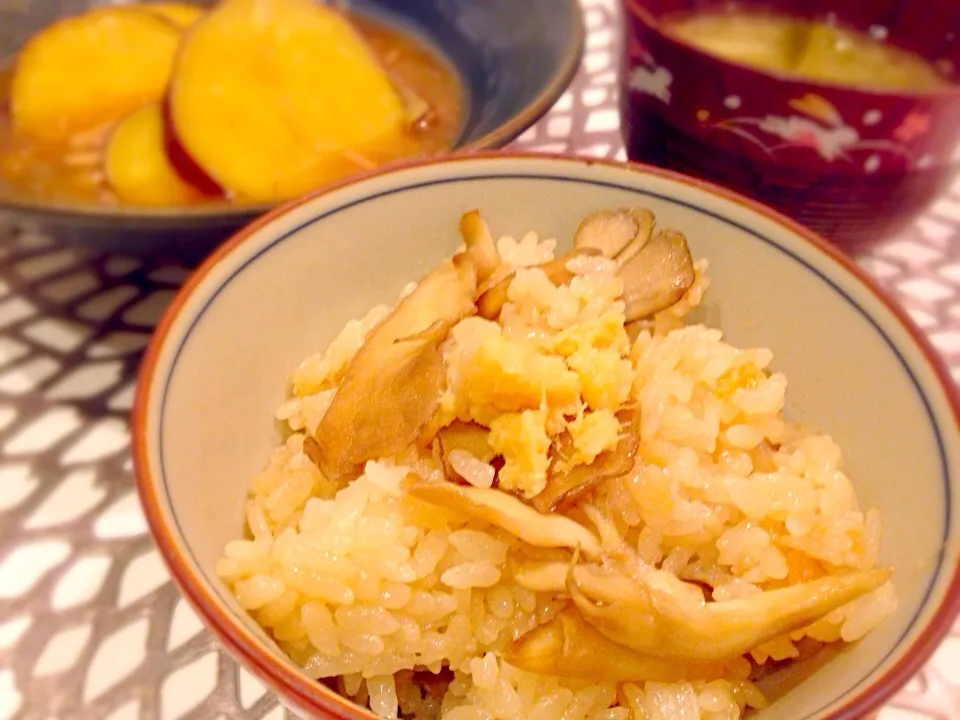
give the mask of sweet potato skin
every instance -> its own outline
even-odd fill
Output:
[[[169,96],[166,96],[162,104],[162,109],[164,120],[164,144],[167,157],[179,175],[196,188],[208,198],[221,198],[225,195],[223,190],[200,166],[189,154],[180,142],[174,130],[170,111]]]

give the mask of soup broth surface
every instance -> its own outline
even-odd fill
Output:
[[[731,10],[690,13],[667,18],[663,22],[667,33],[710,54],[759,69],[811,80],[869,89],[925,92],[943,89],[952,83],[932,65],[916,54],[864,33],[823,20],[807,20],[780,14],[749,10]]]

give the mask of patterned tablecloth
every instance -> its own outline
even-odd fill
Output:
[[[136,259],[113,255],[90,255],[11,228],[0,228],[0,501],[0,720],[11,718],[281,718],[285,712],[258,682],[222,653],[172,585],[147,532],[132,485],[128,421],[136,368],[153,323],[187,273],[176,266],[146,267]],[[861,262],[874,277],[894,292],[950,363],[955,377],[960,379],[960,187],[943,199],[908,233],[884,244]],[[516,143],[517,147],[623,158],[615,99],[616,20],[613,0],[583,0],[589,34],[581,73],[550,113]],[[880,720],[950,720],[960,717],[960,626],[926,667],[880,715]]]

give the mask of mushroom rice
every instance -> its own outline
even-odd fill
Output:
[[[835,643],[854,643],[897,607],[890,569],[876,567],[882,525],[878,510],[861,508],[836,444],[827,435],[805,432],[783,419],[787,382],[765,348],[733,348],[718,330],[685,322],[708,288],[707,261],[693,259],[681,232],[657,228],[649,210],[620,208],[584,218],[570,252],[557,256],[556,242],[529,235],[495,241],[476,211],[461,218],[461,250],[403,293],[395,307],[379,306],[348,325],[325,351],[305,359],[293,373],[291,398],[277,410],[287,434],[250,486],[244,537],[228,543],[216,570],[240,603],[305,672],[383,718],[470,720],[732,720],[768,702],[755,682],[771,669]]]

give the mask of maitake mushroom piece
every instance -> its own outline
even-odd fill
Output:
[[[543,548],[566,548],[578,550],[588,557],[597,557],[601,551],[600,543],[596,536],[574,520],[558,514],[549,515],[541,514],[511,494],[495,489],[468,487],[446,482],[424,481],[411,474],[405,482],[405,491],[415,499],[462,513],[470,517],[499,527],[509,532],[531,545]]]
[[[548,561],[520,563],[514,576],[517,583],[530,591],[570,595],[573,601],[557,618],[518,638],[507,650],[506,659],[513,665],[533,672],[598,681],[678,681],[688,678],[727,677],[748,652],[773,639],[806,627],[846,604],[881,586],[891,575],[887,568],[829,577],[728,602],[709,602],[693,599],[690,585],[663,571],[647,567],[635,577],[595,566]]]
[[[494,272],[499,261],[493,240],[478,214],[474,211],[461,218],[461,229],[466,248],[428,274],[370,334],[345,370],[343,380],[315,433],[320,468],[328,478],[339,479],[357,475],[366,461],[396,454],[409,447],[436,413],[446,380],[445,366],[439,348],[451,328],[463,318],[475,313],[477,288]]]
[[[574,249],[549,262],[538,266],[555,285],[564,284],[574,276],[567,268],[568,260],[585,255],[603,256],[615,261],[619,275],[624,283],[624,296],[626,323],[649,317],[677,303],[695,281],[694,264],[684,236],[677,231],[665,230],[654,235],[655,217],[648,209],[621,209],[596,212],[586,217],[579,226],[574,236]],[[510,275],[483,292],[478,302],[479,315],[489,320],[498,317],[507,299],[509,288],[514,276]]]
[[[623,298],[627,323],[649,317],[676,304],[695,282],[694,264],[684,236],[676,231],[664,230],[656,235],[633,257],[621,266],[619,273],[624,282]]]
[[[567,591],[586,621],[609,639],[639,652],[676,660],[717,661],[738,657],[767,642],[810,625],[837,609],[878,588],[890,578],[891,570],[883,569],[828,576],[811,581],[768,591],[747,598],[721,602],[694,601],[690,596],[690,586],[668,572],[649,567],[638,568],[633,575],[581,564],[571,569],[567,581]]]
[[[567,470],[560,469],[564,456],[571,452],[569,434],[565,433],[556,440],[554,447],[554,457],[547,475],[547,482],[544,490],[531,501],[533,506],[542,513],[561,512],[593,493],[609,480],[624,476],[633,469],[640,444],[638,426],[639,414],[621,410],[620,417],[625,421],[622,427],[622,435],[616,447],[601,453],[589,464],[575,466]]]
[[[653,213],[645,209],[600,210],[589,215],[582,220],[574,236],[574,248],[593,248],[600,251],[605,257],[613,259],[621,257],[627,260],[642,249],[652,236],[655,220]]]
[[[466,312],[435,322],[422,332],[409,337],[395,339],[389,344],[362,347],[360,361],[348,368],[331,405],[318,426],[316,433],[320,468],[326,477],[335,479],[358,474],[367,460],[394,455],[403,451],[415,440],[420,430],[435,415],[446,380],[445,364],[438,348],[452,327]]]
[[[508,647],[504,659],[511,665],[532,672],[546,675],[582,679],[602,683],[635,682],[680,682],[688,680],[708,680],[728,677],[733,669],[744,661],[738,658],[717,662],[667,659],[655,653],[649,654],[640,653],[611,640],[587,623],[575,608],[567,607],[552,620],[524,635]]]
[[[649,317],[676,304],[693,284],[696,278],[693,260],[684,236],[677,231],[664,230],[654,235],[655,217],[650,211],[641,209],[622,209],[593,213],[582,221],[574,237],[574,249],[595,249],[616,262],[619,276],[624,283],[623,299],[627,324]]]

